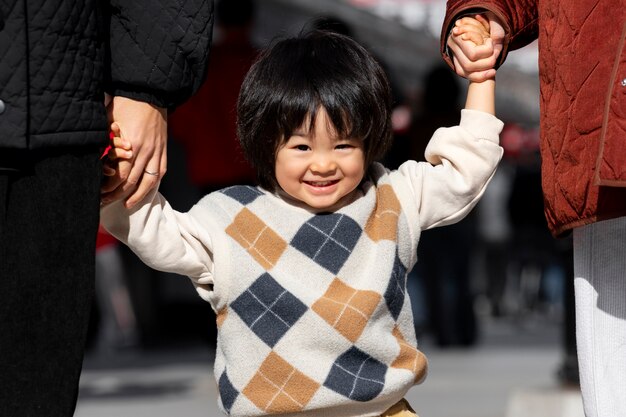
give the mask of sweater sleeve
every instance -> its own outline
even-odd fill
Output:
[[[212,241],[205,229],[199,227],[194,215],[194,208],[187,213],[181,213],[173,209],[163,196],[155,190],[150,193],[143,202],[132,209],[126,209],[120,200],[101,209],[101,222],[106,230],[132,249],[145,264],[157,270],[188,276],[192,281],[199,295],[207,301],[211,302],[213,293],[213,280]]]
[[[107,16],[109,20],[108,31],[109,44],[108,49],[106,89],[112,95],[123,96],[151,103],[171,110],[186,100],[198,90],[206,75],[213,22],[213,0],[189,0],[185,1],[147,0],[136,1],[120,0],[110,0]]]
[[[419,226],[422,230],[454,223],[459,221],[469,213],[483,193],[503,154],[503,150],[499,145],[499,135],[504,124],[492,115],[478,111],[464,109],[461,114],[461,121],[459,126],[437,129],[426,148],[425,156],[428,162],[408,161],[401,165],[395,175],[406,181],[411,194],[412,209],[419,219]]]
[[[491,10],[504,24],[505,34],[504,46],[499,58],[497,66],[503,63],[509,50],[514,50],[525,46],[535,40],[538,35],[538,17],[537,0],[448,0],[440,40],[440,50],[445,61],[452,67],[453,63],[447,53],[446,42],[454,23],[459,17],[472,13],[478,13]]]

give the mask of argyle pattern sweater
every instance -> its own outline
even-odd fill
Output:
[[[118,202],[102,211],[104,227],[127,244],[151,267],[190,276],[201,297],[209,301],[217,314],[218,338],[214,371],[219,391],[219,405],[226,414],[234,416],[293,415],[346,417],[379,415],[404,396],[409,388],[426,377],[427,361],[417,347],[409,298],[406,292],[406,276],[416,261],[416,250],[421,230],[458,221],[471,210],[493,174],[502,152],[497,139],[503,123],[486,113],[464,110],[460,126],[438,129],[426,152],[429,163],[407,162],[393,172],[376,163],[351,202],[335,212],[316,213],[280,194],[275,194],[258,187],[236,186],[209,194],[187,213],[175,212],[160,194],[153,192],[138,208],[128,211]]]

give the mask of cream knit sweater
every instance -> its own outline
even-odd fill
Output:
[[[231,416],[293,415],[347,417],[379,415],[403,397],[409,388],[426,377],[426,359],[417,348],[409,299],[406,293],[406,275],[416,261],[416,250],[421,230],[453,223],[463,218],[474,206],[492,176],[503,152],[497,141],[503,123],[489,114],[463,109],[460,126],[438,129],[425,152],[429,164],[409,161],[393,172],[375,163],[372,176],[361,184],[358,198],[334,213],[317,213],[258,187],[235,186],[207,195],[187,213],[176,212],[156,191],[135,209],[128,211],[119,202],[102,209],[103,226],[137,253],[150,267],[189,276],[201,297],[211,303],[217,314],[218,338],[214,371],[220,394],[220,407]]]

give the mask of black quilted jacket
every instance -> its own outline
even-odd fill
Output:
[[[191,96],[202,83],[206,69],[213,17],[213,1],[208,0],[0,0],[0,163],[13,151],[23,149],[33,150],[57,146],[96,145],[105,143],[107,139],[106,113],[103,104],[104,92],[143,100],[162,107],[173,108]]]

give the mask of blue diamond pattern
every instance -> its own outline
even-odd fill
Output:
[[[280,285],[266,272],[258,278],[254,283],[231,304],[232,308],[258,337],[265,342],[268,346],[273,347],[282,337],[300,318],[307,311],[307,306]]]
[[[384,296],[388,308],[395,320],[397,320],[403,305],[406,294],[406,280],[407,268],[402,263],[397,254],[387,289]]]
[[[339,357],[333,365],[329,374],[326,379],[324,386],[355,401],[369,401],[377,397],[384,387],[387,368],[384,364],[357,348],[353,346]]]
[[[218,385],[219,387],[219,391],[222,404],[227,413],[230,413],[230,410],[236,399],[239,393],[232,384],[229,379],[225,370],[220,377]]]
[[[247,205],[263,194],[261,191],[254,187],[250,186],[233,186],[221,190],[222,193],[234,199],[239,202],[243,205]]]
[[[356,221],[346,215],[335,213],[315,215],[303,225],[291,241],[291,245],[331,272],[337,274],[347,259],[357,242],[362,232],[361,228]]]

